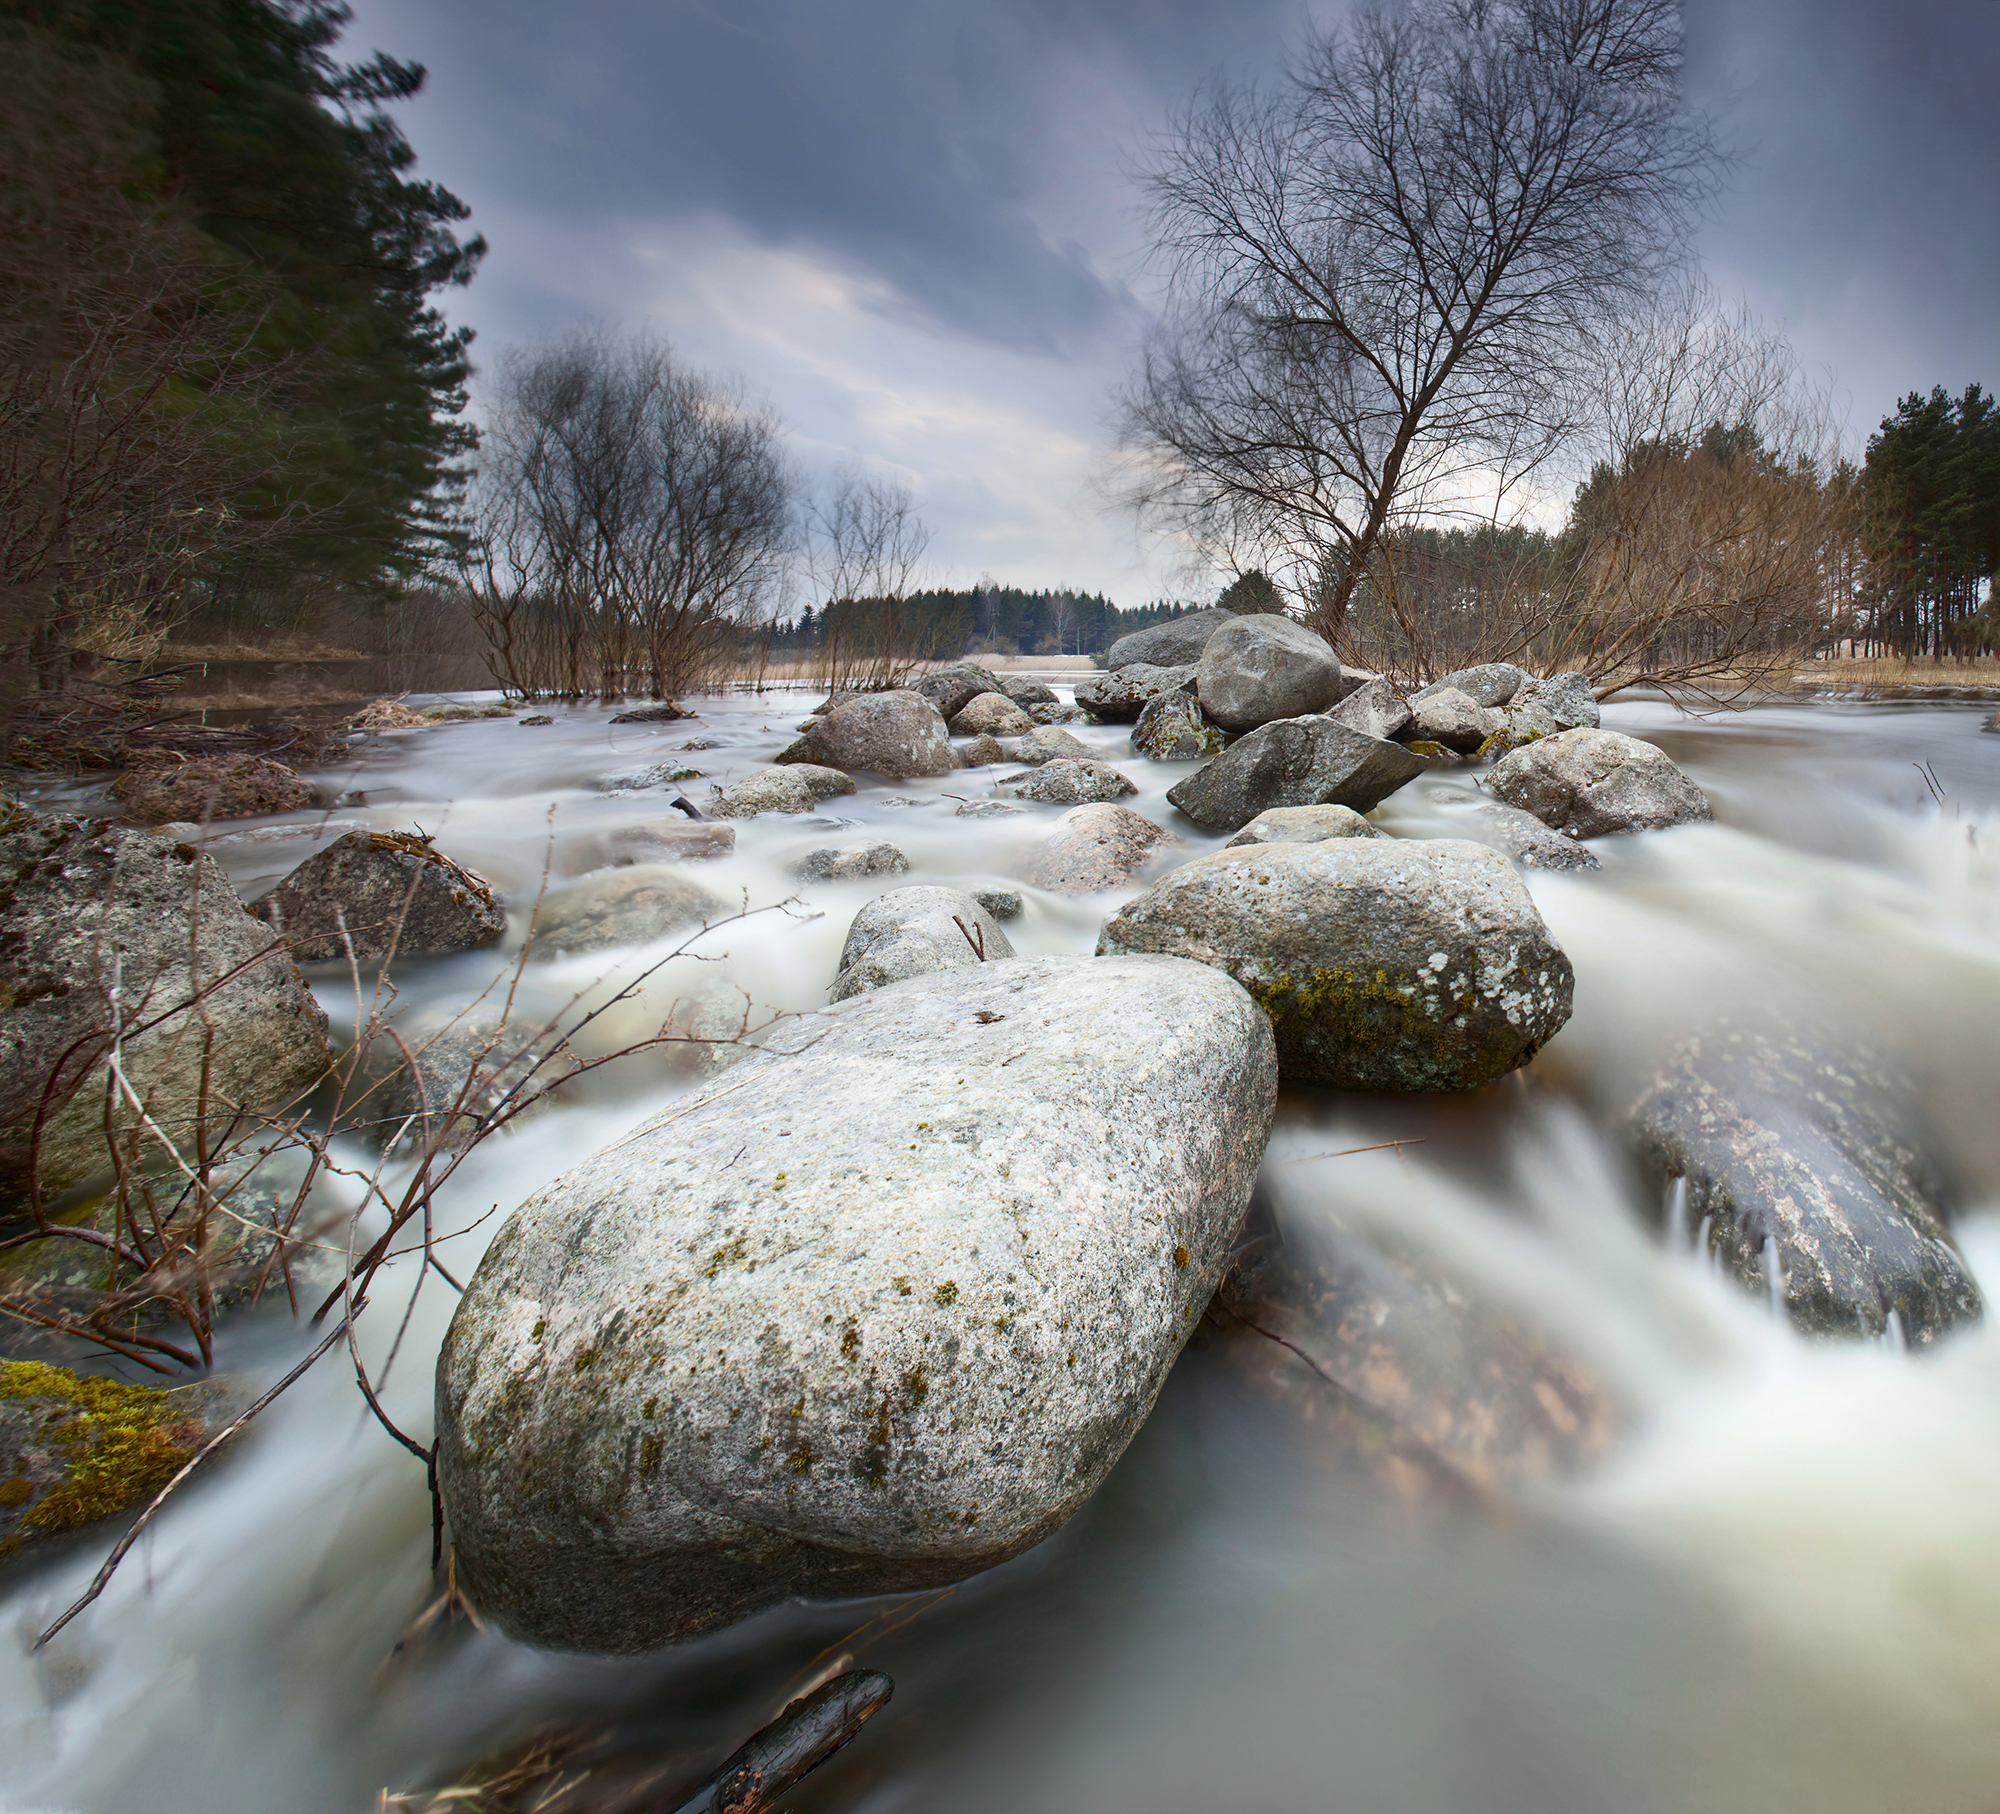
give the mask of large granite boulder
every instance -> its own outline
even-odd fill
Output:
[[[1359,1089],[1418,1091],[1473,1088],[1527,1062],[1570,1017],[1573,971],[1511,866],[1494,851],[1466,842],[1348,838],[1227,848],[1174,869],[1105,923],[1099,953],[1153,952],[1215,964],[1244,984],[1272,1018],[1283,1073],[1292,1081]]]
[[[148,825],[182,822],[195,824],[300,811],[312,805],[311,788],[295,770],[263,756],[241,755],[220,757],[197,757],[168,766],[132,770],[119,778],[110,791],[133,822]]]
[[[973,699],[984,695],[1007,696],[1002,681],[984,667],[968,662],[958,662],[916,677],[906,682],[907,690],[920,694],[932,703],[947,722],[956,717]]]
[[[1073,805],[1113,800],[1137,793],[1137,787],[1119,771],[1103,761],[1057,758],[1047,761],[1023,775],[997,783],[1015,798],[1046,804]]]
[[[1518,708],[1537,708],[1547,713],[1561,729],[1600,727],[1601,715],[1594,688],[1588,675],[1578,671],[1567,671],[1549,678],[1533,681],[1514,696],[1509,704]]]
[[[639,1651],[701,1635],[793,1596],[847,1598],[944,1585],[1018,1555],[1060,1527],[1096,1490],[1145,1418],[1227,1264],[1270,1129],[1277,1078],[1267,1022],[1244,993],[1212,968],[1166,960],[1053,957],[916,980],[783,1025],[724,1081],[590,1159],[531,1198],[496,1238],[458,1306],[437,1367],[439,1474],[463,1585],[482,1614],[533,1644],[592,1651]]]
[[[1123,885],[1147,863],[1160,846],[1178,842],[1167,831],[1132,809],[1105,802],[1079,806],[1065,814],[1037,857],[1029,878],[1035,885],[1061,894],[1085,894]]]
[[[1167,792],[1169,801],[1198,824],[1211,831],[1235,831],[1271,807],[1338,804],[1366,813],[1430,765],[1396,742],[1370,737],[1322,715],[1276,721],[1246,735]]]
[[[1701,789],[1656,746],[1615,732],[1580,728],[1536,740],[1505,756],[1492,768],[1487,785],[1493,795],[1577,839],[1627,833],[1713,819],[1712,809]]]
[[[104,1133],[108,1058],[117,1040],[122,1073],[154,1123],[180,1146],[202,1126],[214,1142],[233,1124],[286,1106],[324,1074],[332,1060],[326,1021],[293,960],[243,907],[218,863],[192,845],[97,821],[40,816],[0,802],[0,886],[6,902],[5,931],[0,940],[0,1196],[26,1196],[33,1167],[44,1193],[60,1192],[111,1164]],[[122,1091],[113,1100],[113,1125],[123,1133],[137,1119]],[[37,1155],[35,1122],[43,1116]]]
[[[1341,664],[1323,639],[1284,616],[1259,615],[1242,617],[1218,629],[1206,643],[1197,668],[1197,690],[1203,712],[1229,732],[1246,732],[1263,724],[1322,711],[1338,701]]]
[[[1226,742],[1221,728],[1208,717],[1191,687],[1183,687],[1156,694],[1143,708],[1130,735],[1132,746],[1151,761],[1195,761],[1219,753]]]
[[[720,819],[751,817],[764,812],[805,813],[825,799],[855,794],[858,785],[842,770],[807,763],[758,770],[727,789],[715,788],[708,811]]]
[[[950,719],[949,728],[954,736],[975,736],[986,734],[998,737],[1012,737],[1033,731],[1035,723],[1020,706],[1000,693],[983,693],[974,697]]]
[[[1360,814],[1347,807],[1333,804],[1274,808],[1259,814],[1228,840],[1225,849],[1269,843],[1314,843],[1336,838],[1378,838],[1386,835]]]
[[[1411,697],[1412,707],[1428,695],[1445,690],[1455,690],[1465,694],[1481,707],[1492,708],[1507,704],[1525,687],[1531,684],[1533,677],[1514,664],[1502,662],[1484,664],[1452,671]]]
[[[1881,1335],[1893,1316],[1903,1340],[1920,1345],[1982,1315],[1982,1297],[1949,1234],[1950,1193],[1927,1148],[1913,1089],[1884,1056],[1802,1032],[1737,1029],[1691,1039],[1672,1055],[1630,1117],[1640,1159],[1661,1183],[1677,1239],[1701,1241],[1747,1289],[1780,1302],[1797,1327],[1833,1336]]]
[[[1412,723],[1410,706],[1386,679],[1376,675],[1347,693],[1324,714],[1351,728],[1375,738],[1392,739],[1403,735]]]
[[[1107,670],[1114,672],[1134,666],[1173,667],[1198,663],[1210,637],[1223,628],[1238,621],[1232,612],[1213,609],[1191,613],[1117,638],[1106,655]]]
[[[1015,956],[1011,943],[994,918],[972,894],[937,885],[914,885],[886,892],[865,904],[853,917],[831,991],[834,1001],[938,971],[966,969]]]
[[[776,763],[824,766],[850,772],[860,770],[900,779],[944,775],[958,766],[945,719],[931,700],[918,691],[900,689],[839,699],[803,736],[777,755]]]
[[[547,959],[645,943],[726,915],[730,909],[672,864],[640,864],[604,870],[548,894],[536,911],[533,934],[535,956]]]
[[[428,956],[473,949],[499,941],[506,924],[503,902],[488,881],[449,858],[421,835],[356,830],[311,856],[250,904],[250,911],[283,935],[294,956],[302,961],[345,960],[350,950],[357,961]]]
[[[1195,680],[1195,664],[1168,666],[1140,664],[1089,677],[1078,683],[1074,695],[1076,704],[1092,721],[1102,723],[1134,723],[1148,701],[1160,692],[1175,690]]]
[[[1498,710],[1482,707],[1470,696],[1455,688],[1433,688],[1413,697],[1409,703],[1411,720],[1406,732],[1412,741],[1430,741],[1461,754],[1473,753],[1506,724]]]

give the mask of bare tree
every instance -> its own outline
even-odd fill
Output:
[[[475,535],[461,571],[486,636],[497,679],[516,693],[615,699],[637,684],[660,698],[692,685],[737,642],[782,577],[790,546],[790,483],[774,415],[747,405],[739,391],[681,367],[664,344],[641,338],[622,344],[579,334],[560,344],[508,357],[475,502]]]
[[[1336,640],[1382,538],[1403,522],[1513,491],[1571,437],[1582,416],[1571,374],[1603,323],[1654,289],[1682,255],[1686,226],[1716,167],[1709,133],[1679,102],[1679,9],[1669,0],[1412,0],[1401,8],[1365,10],[1311,36],[1279,90],[1217,88],[1198,100],[1165,135],[1149,180],[1168,305],[1125,406],[1131,501],[1192,543],[1288,577],[1320,631]]]
[[[824,602],[818,678],[830,688],[880,688],[890,685],[929,651],[908,645],[902,607],[919,576],[931,534],[918,515],[914,493],[905,485],[842,467],[827,496],[808,511],[808,566],[812,583]]]

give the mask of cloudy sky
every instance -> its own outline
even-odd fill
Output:
[[[468,200],[493,249],[478,283],[449,302],[485,359],[583,323],[662,332],[693,363],[740,376],[783,414],[801,470],[822,474],[844,459],[905,479],[920,496],[941,578],[1102,589],[1122,604],[1197,587],[1100,495],[1113,397],[1148,320],[1144,244],[1130,174],[1151,130],[1205,77],[1267,75],[1322,6],[1271,0],[535,0],[358,0],[347,53],[379,47],[430,66],[427,91],[401,115],[422,167]],[[1991,79],[2000,62],[2000,3],[1980,0],[1688,0],[1691,90],[1740,157],[1704,238],[1710,279],[1787,330],[1809,370],[1834,384],[1857,445],[1907,389],[2000,382],[2000,136],[1992,131]]]

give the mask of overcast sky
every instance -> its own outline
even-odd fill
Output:
[[[1209,74],[1265,75],[1317,9],[1289,0],[748,0],[360,0],[344,48],[353,59],[376,47],[429,65],[427,91],[400,114],[427,174],[464,196],[493,249],[476,284],[447,305],[477,332],[481,360],[585,322],[662,332],[692,363],[735,374],[779,409],[807,474],[847,459],[904,478],[920,496],[941,578],[1102,589],[1124,605],[1188,587],[1155,545],[1099,498],[1113,399],[1147,321],[1143,244],[1129,173],[1151,130]],[[1710,279],[1786,329],[1810,370],[1833,381],[1856,445],[1908,389],[2000,382],[2000,146],[1991,107],[2000,36],[1997,0],[1688,0],[1691,90],[1741,157],[1704,240]]]

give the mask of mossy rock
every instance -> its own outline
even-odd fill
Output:
[[[31,1361],[0,1361],[0,1559],[145,1503],[197,1454],[227,1415],[228,1390],[215,1380],[169,1388],[141,1387]]]

